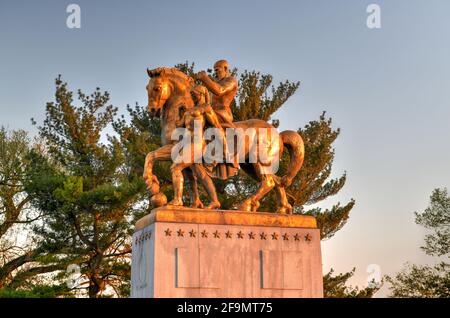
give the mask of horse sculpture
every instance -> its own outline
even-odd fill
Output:
[[[162,206],[167,204],[167,199],[164,194],[160,192],[158,179],[152,171],[154,161],[172,161],[172,150],[176,143],[171,138],[177,124],[185,112],[191,110],[195,105],[191,92],[195,85],[194,79],[175,68],[157,68],[152,70],[148,69],[149,81],[146,87],[148,94],[148,102],[147,109],[150,114],[161,117],[161,133],[162,147],[149,153],[146,157],[143,177],[152,196],[151,201],[154,206]],[[256,211],[260,205],[260,200],[273,188],[277,193],[278,213],[291,214],[293,210],[287,199],[285,188],[290,185],[302,166],[304,158],[304,146],[302,138],[297,132],[288,130],[277,134],[278,140],[270,144],[277,147],[277,158],[273,157],[272,151],[268,150],[265,163],[259,160],[251,164],[249,160],[252,140],[245,144],[243,151],[243,160],[239,162],[240,168],[259,182],[259,187],[255,193],[241,203],[237,208],[241,211]],[[287,174],[281,177],[271,173],[267,173],[267,160],[278,160],[278,155],[282,155],[284,147],[288,148],[290,160]],[[234,122],[235,128],[244,130],[250,128],[256,129],[256,133],[252,138],[260,139],[263,129],[275,129],[275,127],[262,120],[256,119]],[[191,207],[204,207],[197,192],[197,183],[194,169],[186,168],[183,172],[187,176],[192,187],[191,198]],[[204,186],[213,185],[212,180],[202,180]],[[180,205],[180,200],[174,200],[175,205]],[[206,190],[215,193],[215,188]],[[182,176],[177,182],[183,182]]]

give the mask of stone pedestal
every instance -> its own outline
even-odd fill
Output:
[[[131,297],[143,298],[154,297],[278,297],[323,297],[322,269],[320,243],[320,234],[314,217],[298,215],[281,215],[269,213],[253,213],[219,210],[206,210],[162,207],[154,210],[148,215],[137,222],[133,240],[132,267],[132,286]]]

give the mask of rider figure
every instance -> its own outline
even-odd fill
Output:
[[[237,93],[238,83],[235,77],[230,74],[228,61],[224,60],[219,60],[214,65],[215,79],[211,78],[205,71],[198,72],[195,78],[199,79],[212,94],[212,103],[203,107],[204,114],[208,122],[213,126],[218,129],[223,138],[224,144],[224,152],[227,157],[228,153],[228,150],[225,132],[225,128],[231,128],[235,127],[233,123],[233,117],[231,109],[231,104]],[[219,165],[223,174],[223,168],[226,168],[225,165]],[[237,163],[233,161],[234,168],[237,168]]]
[[[209,120],[212,122],[219,123],[216,128],[223,128],[232,127],[233,117],[230,106],[237,93],[238,83],[234,76],[230,75],[228,62],[225,60],[219,60],[214,65],[214,70],[216,79],[211,78],[205,71],[199,72],[196,77],[201,81],[212,94],[212,109],[205,110]]]

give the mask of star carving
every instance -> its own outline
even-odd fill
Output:
[[[135,244],[141,243],[151,238],[151,232],[147,232],[143,234],[138,238],[137,238],[135,242],[137,243]]]
[[[259,236],[261,240],[267,240],[270,235],[272,240],[277,240],[282,238],[283,241],[289,241],[290,237],[289,233],[280,234],[273,232],[272,234],[263,232],[260,232]],[[313,237],[308,233],[302,237],[301,233],[295,233],[295,235],[292,235],[292,240],[297,241],[301,241],[303,237],[305,242],[311,242]],[[144,241],[151,238],[152,234],[151,232],[147,232],[136,238],[135,244],[139,244]],[[179,229],[175,232],[177,237],[185,237],[185,230]],[[224,234],[224,238],[231,239],[234,234],[229,230],[228,230],[222,234]],[[258,233],[250,232],[246,234],[248,235],[248,239],[252,240],[256,239]],[[245,239],[245,233],[241,230],[235,234],[238,239]],[[193,238],[197,237],[197,232],[193,229],[186,233],[189,233],[189,237]],[[212,234],[214,238],[221,238],[221,233],[217,230],[216,230],[210,234]],[[168,228],[164,230],[165,236],[172,236],[173,231]],[[198,233],[204,238],[207,238],[209,233],[205,230]]]
[[[310,234],[308,234],[310,233],[306,234],[304,238],[305,238],[305,241],[310,242],[312,238]]]

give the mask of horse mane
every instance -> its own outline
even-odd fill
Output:
[[[147,70],[148,74],[151,78],[156,77],[163,77],[165,76],[170,78],[176,81],[181,83],[182,84],[188,83],[188,84],[191,89],[193,87],[195,83],[194,79],[176,68],[161,67],[151,70]]]

